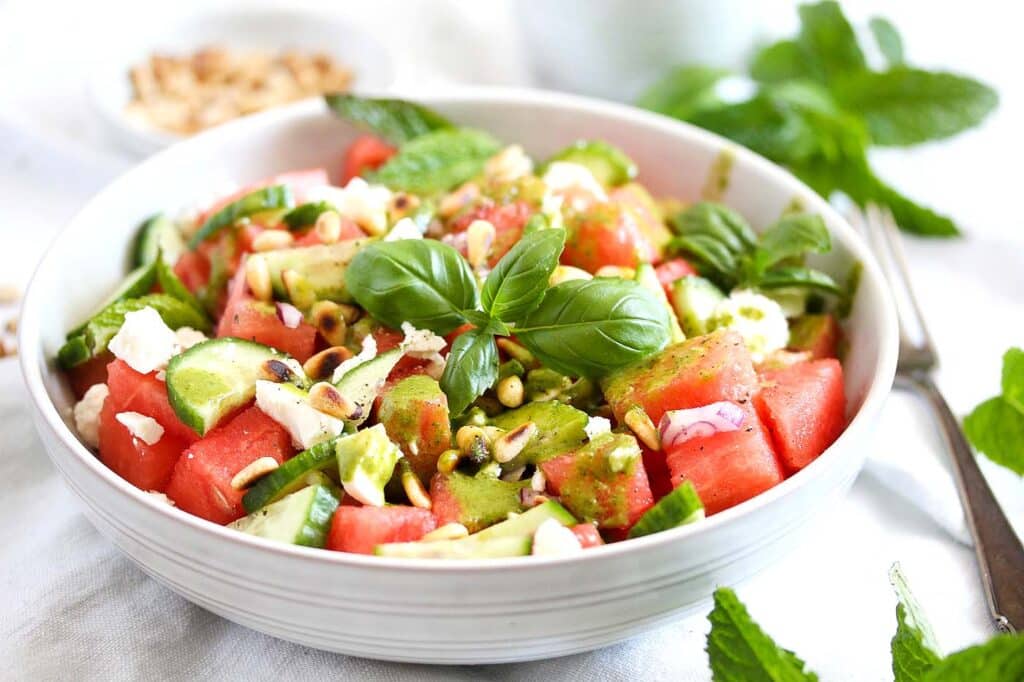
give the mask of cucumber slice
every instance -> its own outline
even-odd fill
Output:
[[[532,536],[520,536],[518,537],[500,537],[487,540],[479,540],[471,537],[455,540],[424,542],[389,543],[376,546],[374,552],[378,556],[408,558],[457,559],[463,560],[525,556],[529,555],[532,547]]]
[[[254,512],[310,484],[310,476],[314,474],[322,474],[323,470],[336,465],[336,457],[334,445],[336,439],[332,439],[302,452],[283,463],[275,470],[258,480],[243,496],[242,503],[248,513]]]
[[[181,280],[174,272],[170,264],[160,250],[154,263],[157,282],[164,293],[189,305],[205,318],[207,317],[204,306],[188,289]]]
[[[155,265],[151,263],[136,268],[126,276],[118,286],[93,312],[86,321],[69,331],[66,337],[68,340],[83,333],[90,321],[98,316],[108,308],[115,304],[125,300],[137,298],[149,294],[152,289],[157,277]]]
[[[223,229],[232,225],[242,218],[266,211],[291,208],[293,204],[292,190],[286,185],[275,185],[256,190],[225,206],[208,218],[192,237],[188,244],[190,248],[194,249],[205,240]]]
[[[629,532],[628,537],[634,538],[682,526],[705,518],[705,509],[691,481],[685,481],[674,489],[643,514]]]
[[[282,217],[282,220],[290,230],[296,230],[314,225],[320,215],[328,211],[336,211],[336,208],[328,202],[324,201],[319,201],[300,205],[292,209]]]
[[[68,369],[99,355],[105,351],[110,341],[122,326],[126,314],[148,307],[154,308],[167,325],[173,329],[187,326],[206,331],[211,327],[209,321],[200,313],[187,304],[165,294],[153,294],[145,296],[119,301],[108,306],[87,322],[76,336],[71,337],[58,352],[58,364],[64,369]]]
[[[686,276],[674,283],[672,291],[672,303],[683,330],[687,336],[691,337],[703,335],[709,332],[709,322],[718,304],[725,299],[725,295],[710,281],[701,277],[693,276]]]
[[[587,167],[599,182],[606,187],[613,187],[624,184],[637,176],[637,166],[626,154],[619,149],[603,141],[597,140],[579,140],[569,147],[565,148],[544,162],[537,175],[542,176],[547,166],[554,161],[563,161],[575,163]]]
[[[328,530],[334,513],[339,504],[339,500],[328,487],[320,485],[312,485],[289,495],[260,510],[231,523],[229,527],[244,533],[289,544],[321,548],[325,545]]]
[[[212,339],[199,343],[171,360],[166,371],[166,382],[170,403],[178,417],[200,435],[204,435],[225,416],[253,399],[257,380],[260,376],[260,366],[269,359],[285,360],[288,356],[270,347],[254,342],[229,337]]]
[[[361,408],[357,413],[358,417],[348,422],[356,426],[361,425],[369,416],[373,402],[386,381],[389,374],[403,356],[403,352],[398,349],[392,349],[354,367],[333,383],[340,393]]]
[[[469,537],[482,541],[496,538],[511,537],[532,536],[539,526],[547,520],[552,519],[565,526],[574,526],[577,522],[574,516],[559,503],[553,500],[549,500],[505,521],[499,522]]]
[[[275,298],[289,301],[301,307],[292,297],[282,278],[282,274],[287,270],[294,270],[316,300],[329,300],[341,303],[349,303],[353,301],[346,284],[346,270],[354,255],[370,240],[358,239],[341,241],[333,244],[275,250],[251,255],[250,258],[262,258],[266,263],[270,275]]]
[[[492,424],[509,432],[527,422],[533,422],[538,428],[537,433],[514,459],[502,466],[508,471],[527,464],[538,463],[558,456],[582,446],[587,440],[585,428],[589,421],[588,415],[582,411],[558,401],[547,400],[527,403],[520,407],[500,414],[493,418]]]
[[[134,265],[138,267],[151,264],[156,261],[160,252],[170,264],[176,263],[178,259],[187,249],[183,236],[178,228],[171,219],[162,213],[152,216],[144,221],[138,229],[133,256]]]
[[[636,270],[634,279],[655,296],[658,300],[663,302],[669,314],[669,330],[671,343],[677,343],[685,340],[686,338],[676,313],[667,296],[653,266],[648,263],[641,263]]]

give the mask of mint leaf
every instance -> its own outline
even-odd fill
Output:
[[[698,111],[719,106],[721,102],[713,91],[716,83],[728,74],[727,70],[700,66],[682,66],[674,69],[647,89],[637,100],[637,105],[655,112],[682,119],[688,118]]]
[[[896,611],[897,623],[897,631],[891,641],[892,663],[894,682],[919,682],[925,675],[941,658],[935,638],[930,626],[924,618],[919,606],[911,593],[898,564],[894,564],[890,569],[889,578],[898,598]]]
[[[403,145],[384,165],[367,177],[368,181],[384,184],[392,189],[419,194],[433,194],[449,190],[478,174],[482,169],[486,161],[500,149],[501,143],[486,132],[465,128],[443,128],[420,136]]]
[[[809,214],[786,215],[763,232],[753,255],[754,276],[758,277],[774,265],[784,260],[802,256],[809,252],[824,253],[831,249],[831,239],[823,220],[820,216]]]
[[[898,31],[892,23],[883,17],[872,17],[869,22],[869,27],[875,39],[880,51],[890,66],[896,66],[904,63],[904,53],[902,40]]]
[[[811,74],[808,69],[806,56],[798,43],[792,40],[783,40],[764,47],[755,56],[750,66],[750,74],[753,79],[766,83],[774,83],[803,78],[810,78]]]
[[[447,397],[450,414],[454,417],[462,414],[473,401],[495,383],[498,377],[498,369],[499,359],[493,335],[484,330],[473,328],[459,335],[453,343],[446,362],[445,368],[439,383]]]
[[[994,462],[1010,469],[1024,477],[1024,415],[1013,407],[1010,403],[1001,397],[994,397],[978,405],[965,419],[963,424],[966,437],[974,448]]]
[[[815,673],[806,670],[805,663],[792,652],[781,648],[752,620],[745,607],[731,589],[719,588],[714,593],[714,608],[708,616],[711,626],[706,647],[712,671],[712,679],[716,682],[815,682],[819,679]]]
[[[808,58],[809,64],[819,80],[829,83],[843,76],[865,70],[867,66],[864,56],[858,44],[853,30],[837,2],[828,1],[815,4],[800,5],[799,12],[801,27],[797,41]]]
[[[952,654],[934,666],[923,678],[923,682],[1007,682],[1011,680],[1024,680],[1024,636],[1000,635],[981,645],[974,646]]]
[[[991,88],[973,79],[945,72],[931,72],[905,67],[897,67],[885,72],[860,72],[843,79],[834,87],[835,94],[844,107],[863,116],[869,128],[874,142],[881,145],[904,146],[952,136],[980,123],[998,105],[998,96]]]
[[[1003,355],[1003,362],[1001,382],[1003,399],[1024,415],[1024,350],[1017,348],[1011,348]]]
[[[330,109],[337,115],[362,127],[394,144],[402,144],[437,129],[452,127],[452,123],[436,112],[418,104],[400,99],[364,98],[349,94],[330,94],[325,96],[325,101]]]

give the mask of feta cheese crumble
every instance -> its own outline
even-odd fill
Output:
[[[391,191],[383,185],[371,185],[361,178],[357,177],[351,179],[344,188],[329,186],[315,187],[308,190],[305,199],[310,202],[325,201],[333,205],[341,216],[352,219],[371,235],[382,235],[387,229],[387,219],[389,203],[392,197]]]
[[[120,329],[107,346],[114,356],[122,360],[139,373],[146,374],[165,367],[170,359],[179,352],[180,348],[176,334],[164,322],[156,310],[148,306],[140,310],[127,313]]]
[[[164,429],[154,418],[132,411],[117,413],[114,418],[128,429],[130,434],[148,445],[154,445],[161,439],[164,433]]]
[[[599,202],[606,202],[608,198],[604,189],[588,168],[580,164],[563,161],[556,161],[549,164],[542,179],[547,187],[553,194],[567,198],[574,208],[582,208],[589,202],[587,198]]]
[[[487,161],[484,168],[484,174],[489,179],[501,183],[508,183],[533,173],[533,162],[520,145],[510,145],[501,150]]]
[[[532,551],[533,556],[548,556],[552,557],[572,555],[583,551],[582,545],[574,533],[567,527],[563,525],[553,518],[549,518],[542,523],[534,533]]]
[[[358,366],[373,359],[377,356],[377,346],[375,338],[371,334],[367,334],[363,339],[361,343],[361,349],[359,353],[341,363],[336,367],[332,376],[332,383],[336,383],[348,372]]]
[[[789,338],[789,327],[783,310],[777,302],[767,297],[749,290],[739,290],[733,292],[717,305],[709,323],[711,329],[725,328],[735,330],[743,337],[755,363],[761,362],[767,354],[785,347]]]
[[[73,416],[76,429],[82,441],[91,448],[96,449],[99,445],[99,438],[98,433],[101,409],[109,393],[107,384],[95,384],[88,389],[81,400],[73,407]]]
[[[182,327],[174,331],[180,351],[187,350],[193,346],[205,341],[209,338],[202,332],[189,327]]]
[[[418,224],[409,217],[406,217],[399,220],[388,232],[384,237],[382,241],[395,241],[407,239],[423,239],[423,231]]]
[[[588,440],[593,440],[599,435],[611,432],[611,423],[608,418],[597,416],[590,416],[587,423],[584,427],[584,431],[587,436]]]
[[[341,434],[344,428],[343,421],[312,408],[305,392],[289,384],[281,384],[264,380],[256,380],[256,405],[266,414],[286,429],[292,437],[293,444],[298,448],[305,449]]]

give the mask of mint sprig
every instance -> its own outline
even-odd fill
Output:
[[[964,420],[964,432],[972,446],[991,460],[1024,477],[1024,350],[1012,347],[1004,354],[1002,374],[1002,393],[981,403]]]
[[[913,596],[898,564],[894,564],[890,569],[889,578],[897,596],[898,601],[896,610],[897,622],[897,630],[891,641],[892,665],[895,682],[919,682],[941,659],[935,637],[920,608]]]

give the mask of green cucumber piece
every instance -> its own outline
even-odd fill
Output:
[[[186,326],[205,331],[210,330],[210,323],[202,314],[187,304],[165,294],[152,294],[145,296],[119,301],[108,306],[98,313],[81,328],[78,334],[70,338],[58,352],[58,364],[64,369],[68,369],[99,355],[106,350],[111,339],[117,334],[124,322],[125,315],[151,306],[161,317],[166,325],[174,330]]]
[[[204,435],[225,416],[253,399],[261,365],[270,359],[287,360],[287,355],[268,346],[250,341],[228,337],[211,339],[200,343],[171,359],[166,372],[166,382],[170,404],[179,418],[199,434]]]
[[[330,211],[336,211],[336,208],[330,203],[326,201],[319,201],[302,204],[292,209],[282,217],[283,223],[291,230],[297,230],[314,225],[321,214]]]
[[[166,260],[162,252],[158,252],[155,264],[156,279],[164,293],[173,297],[191,306],[205,319],[207,316],[205,308],[202,304],[189,290],[173,270],[168,260]]]
[[[360,248],[370,241],[365,239],[339,241],[333,244],[275,250],[251,255],[250,258],[259,258],[265,260],[270,275],[275,298],[295,303],[283,281],[282,273],[287,270],[293,270],[301,276],[301,280],[308,286],[309,293],[318,300],[329,300],[341,303],[349,303],[354,301],[348,292],[345,275],[348,265]]]
[[[553,519],[565,526],[574,526],[577,522],[574,516],[559,503],[553,500],[549,500],[541,504],[511,518],[493,525],[478,532],[470,537],[480,540],[489,540],[493,538],[531,536],[545,520]]]
[[[538,431],[515,458],[502,466],[507,470],[528,464],[534,464],[548,460],[576,449],[583,445],[587,439],[585,428],[589,421],[589,417],[585,412],[560,402],[550,401],[530,402],[523,406],[503,413],[493,418],[492,424],[509,432],[527,422],[532,422],[538,427]]]
[[[292,208],[293,200],[291,189],[286,185],[275,185],[258,189],[225,206],[207,219],[188,242],[189,247],[193,249],[207,239],[223,229],[233,225],[242,218],[266,211]]]
[[[718,304],[725,299],[725,294],[707,279],[696,276],[686,276],[674,282],[672,290],[672,303],[683,330],[688,337],[700,336],[709,333],[709,322]]]
[[[178,258],[188,249],[181,232],[171,219],[164,214],[160,213],[150,217],[143,222],[138,229],[133,255],[133,261],[135,268],[156,262],[159,253],[172,264],[177,262]]]
[[[320,548],[324,547],[332,517],[340,502],[327,486],[312,485],[291,494],[265,507],[231,523],[229,527],[244,533],[289,544]]]
[[[648,263],[641,263],[636,269],[634,279],[655,296],[660,301],[664,303],[669,315],[669,321],[670,343],[677,343],[685,340],[686,336],[681,326],[675,310],[669,300],[653,266]]]
[[[637,174],[637,166],[626,154],[619,149],[603,141],[597,140],[580,140],[560,151],[543,163],[538,173],[541,177],[551,163],[557,161],[571,162],[587,167],[598,181],[605,187],[615,187],[626,183],[635,178]]]
[[[500,537],[487,540],[479,540],[473,537],[456,540],[425,542],[410,542],[381,544],[376,546],[374,552],[378,556],[405,558],[454,559],[465,560],[529,556],[532,546],[532,536],[519,536],[517,537]]]
[[[650,534],[667,530],[698,521],[705,518],[705,509],[692,482],[687,480],[663,497],[652,507],[646,511],[629,531],[628,538],[635,538]]]
[[[369,416],[373,402],[386,382],[388,376],[403,356],[403,352],[396,348],[380,354],[368,361],[362,363],[351,369],[333,383],[340,393],[357,405],[360,409],[357,413],[357,417],[348,422],[356,426],[361,425]]]
[[[148,264],[138,267],[131,271],[110,295],[106,297],[103,301],[93,312],[87,320],[70,331],[66,336],[68,340],[83,333],[90,321],[115,304],[125,300],[138,298],[149,294],[152,289],[157,277],[156,268],[152,262]]]

